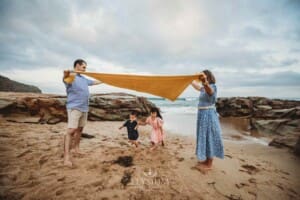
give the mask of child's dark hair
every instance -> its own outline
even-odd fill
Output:
[[[138,112],[137,111],[133,111],[129,114],[136,116],[137,117],[138,116]]]
[[[75,68],[78,63],[80,66],[84,64],[88,65],[87,64],[87,62],[82,59],[78,59],[74,61],[74,63],[73,67]]]
[[[163,119],[158,108],[156,107],[152,107],[150,111],[150,113],[152,113],[156,112],[157,113],[157,117],[158,117],[162,119]]]

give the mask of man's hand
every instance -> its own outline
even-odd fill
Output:
[[[64,78],[68,77],[69,76],[70,76],[71,71],[69,70],[64,70]]]
[[[93,84],[94,85],[102,84],[104,82],[98,81],[94,81]]]

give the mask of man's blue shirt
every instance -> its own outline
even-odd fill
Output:
[[[93,81],[88,79],[84,77],[79,74],[78,73],[75,77],[74,81],[70,84],[65,83],[67,95],[67,109],[76,109],[82,112],[88,112],[89,106],[89,90],[88,86],[89,86],[93,84]]]

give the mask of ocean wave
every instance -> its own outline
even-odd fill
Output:
[[[168,113],[166,114],[170,113],[187,114],[196,114],[197,112],[197,107],[195,106],[183,106],[185,107],[181,106],[183,107],[160,107],[160,108],[163,113]]]

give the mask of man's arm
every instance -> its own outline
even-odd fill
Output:
[[[103,82],[95,80],[95,82],[94,80],[92,85],[98,85],[103,83]]]

